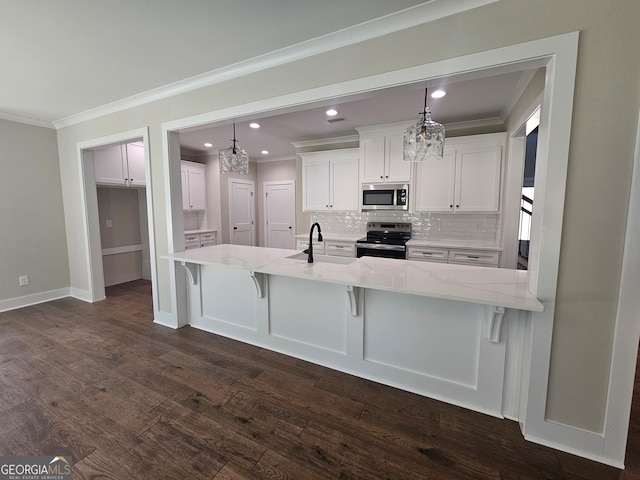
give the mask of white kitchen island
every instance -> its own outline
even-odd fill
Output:
[[[316,262],[308,264],[305,258],[289,258],[296,251],[231,245],[218,245],[172,254],[167,257],[185,267],[189,281],[189,324],[197,328],[283,353],[378,382],[497,416],[502,416],[503,391],[505,387],[506,341],[502,327],[511,313],[542,311],[544,305],[528,291],[529,275],[524,271],[367,257],[353,258],[316,256]]]

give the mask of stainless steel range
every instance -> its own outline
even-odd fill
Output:
[[[368,256],[391,258],[406,259],[406,243],[411,237],[411,223],[367,222],[367,236],[361,239],[356,242],[357,257]]]

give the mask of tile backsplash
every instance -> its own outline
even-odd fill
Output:
[[[207,225],[206,212],[204,211],[183,211],[184,230],[193,230],[206,229]]]
[[[431,240],[454,240],[493,243],[499,243],[500,214],[428,213],[413,214],[397,212],[314,212],[311,216],[311,222],[319,222],[324,232],[366,235],[366,222],[373,221],[406,222],[412,224],[412,237]]]

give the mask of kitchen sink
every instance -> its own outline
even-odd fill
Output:
[[[350,264],[357,259],[353,257],[345,257],[325,255],[319,255],[313,254],[314,263],[329,263],[342,265],[346,265]],[[289,259],[300,260],[306,262],[308,258],[308,254],[301,252],[285,257]]]

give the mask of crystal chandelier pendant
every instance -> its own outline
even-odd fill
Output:
[[[420,119],[417,123],[409,127],[404,131],[403,146],[403,160],[408,161],[417,162],[442,159],[443,155],[445,136],[445,129],[443,125],[432,120],[430,107],[426,106],[426,90],[425,93],[425,107]]]
[[[234,133],[234,137],[229,148],[219,151],[220,173],[233,173],[245,175],[248,175],[249,169],[249,157],[245,150],[241,149],[235,136],[235,122],[233,127]]]

